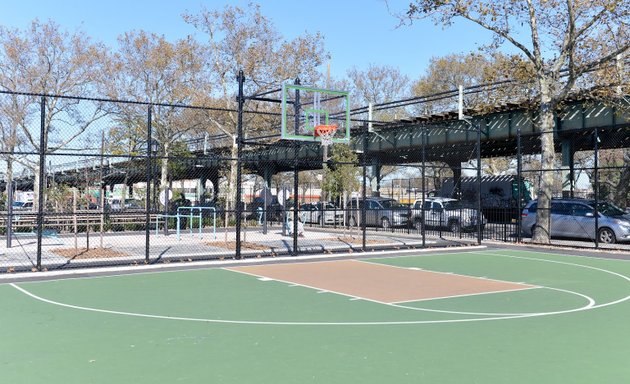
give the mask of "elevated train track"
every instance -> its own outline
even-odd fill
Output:
[[[517,155],[517,140],[521,140],[521,154],[535,154],[540,152],[539,132],[535,108],[529,103],[500,105],[489,111],[466,111],[473,116],[470,124],[457,120],[457,112],[404,119],[377,126],[374,132],[369,132],[366,126],[352,129],[351,146],[362,160],[366,160],[373,165],[400,165],[422,162],[422,150],[426,161],[463,162],[469,159],[476,144],[477,126],[481,131],[481,158]],[[557,152],[570,151],[592,150],[594,146],[594,132],[598,131],[598,149],[630,148],[630,114],[599,102],[575,99],[568,102],[563,110],[557,113],[555,131]],[[247,145],[241,158],[244,168],[260,175],[297,170],[313,170],[322,168],[322,148],[314,143],[279,141],[260,146],[245,138]],[[51,178],[56,182],[74,186],[84,186],[86,177],[92,181],[101,178],[104,184],[138,183],[147,181],[146,166],[147,160],[145,156],[130,157],[101,167],[102,159],[94,156],[88,159],[75,162],[52,172]],[[226,135],[193,139],[187,141],[190,157],[171,159],[178,162],[178,171],[174,172],[173,179],[191,179],[217,172],[228,165],[232,138]],[[16,179],[18,189],[25,190],[32,189],[33,177]],[[159,177],[159,165],[154,161],[152,181]],[[4,182],[0,182],[0,190],[5,188]]]

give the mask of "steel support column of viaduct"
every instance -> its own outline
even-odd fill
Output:
[[[371,190],[372,196],[376,196],[376,197],[380,196],[381,179],[382,179],[381,175],[382,165],[377,157],[372,157],[371,173],[372,177],[371,186]]]
[[[565,138],[561,140],[562,173],[562,193],[563,197],[574,197],[575,184],[574,159],[575,149],[573,140],[570,138]]]

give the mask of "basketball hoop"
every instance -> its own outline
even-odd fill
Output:
[[[337,130],[337,125],[318,125],[314,127],[314,136],[321,138],[321,145],[326,147],[333,144],[333,137]]]

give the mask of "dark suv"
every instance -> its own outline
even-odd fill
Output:
[[[272,196],[272,198],[266,201],[267,220],[272,221],[282,221],[284,208],[279,202],[276,196]],[[247,217],[249,219],[257,219],[260,211],[264,209],[265,205],[265,201],[264,197],[259,197],[254,198],[252,202],[246,207],[248,212]]]
[[[596,231],[595,208],[596,204],[595,200],[575,199],[552,199],[550,216],[551,220],[550,227],[550,237],[578,238],[596,239],[601,243],[613,243],[621,241],[630,241],[630,216],[621,209],[606,201],[601,201],[597,203],[598,218]],[[536,223],[537,201],[528,202],[522,213],[522,231],[525,236],[532,236]]]

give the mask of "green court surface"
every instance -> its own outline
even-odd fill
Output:
[[[0,285],[2,309],[0,316],[0,375],[3,383],[53,384],[62,383],[345,383],[625,383],[630,377],[630,261],[512,250],[484,250],[470,252],[414,255],[360,260],[366,262],[534,285],[529,289],[390,304],[382,303],[218,268],[145,273]]]

